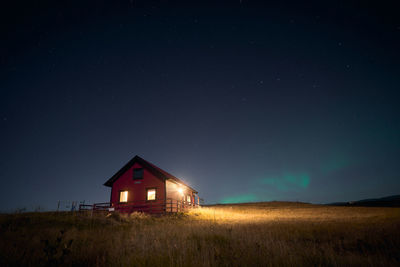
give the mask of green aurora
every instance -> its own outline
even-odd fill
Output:
[[[257,198],[256,194],[240,194],[242,195],[238,195],[230,197],[226,197],[221,200],[220,203],[224,204],[231,203],[242,203],[259,201],[258,196]],[[264,201],[266,201],[265,199]]]
[[[345,153],[341,153],[337,152],[328,159],[320,164],[312,175],[310,172],[301,172],[285,171],[278,175],[273,175],[253,180],[253,183],[250,183],[251,188],[246,188],[245,193],[228,196],[223,197],[219,202],[224,204],[229,203],[242,203],[246,202],[269,201],[273,199],[280,199],[280,196],[287,196],[287,193],[296,192],[300,192],[309,188],[311,181],[311,176],[324,176],[347,168],[357,162]]]
[[[355,163],[350,160],[350,158],[343,156],[339,157],[336,157],[322,164],[320,169],[323,174],[325,174],[341,170],[347,167],[353,163]]]
[[[252,191],[256,191],[258,193],[248,193],[225,197],[220,200],[220,203],[224,204],[231,203],[240,203],[262,201],[269,201],[272,199],[266,199],[265,196],[271,194],[267,194],[267,192],[275,191],[276,192],[282,192],[297,191],[306,189],[309,185],[311,180],[309,173],[300,173],[296,174],[292,173],[285,173],[280,176],[271,177],[259,179]]]
[[[260,180],[260,184],[265,185],[267,185],[282,192],[293,191],[302,190],[300,189],[305,189],[309,186],[310,182],[310,175],[306,173],[301,173],[297,174],[291,173],[285,173],[281,176],[264,178]]]

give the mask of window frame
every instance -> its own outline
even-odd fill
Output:
[[[156,201],[157,199],[157,188],[155,187],[150,187],[146,188],[146,201],[152,202],[150,201]],[[155,199],[149,200],[148,198],[148,194],[149,190],[154,190],[155,192]]]
[[[128,203],[129,201],[129,190],[125,189],[123,190],[119,190],[119,196],[118,203]],[[121,202],[121,193],[123,192],[127,192],[126,201]]]
[[[132,179],[135,180],[139,180],[143,179],[144,173],[144,169],[142,168],[133,168],[132,175]],[[142,172],[142,174],[140,178],[136,178],[135,175],[135,170],[141,170]]]

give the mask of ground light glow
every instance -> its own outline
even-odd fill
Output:
[[[153,216],[144,213],[114,214],[105,218],[105,213],[80,214],[78,221],[76,213],[67,212],[63,213],[45,212],[14,214],[2,214],[0,227],[2,227],[0,246],[2,266],[38,266],[47,265],[48,254],[43,245],[39,245],[40,240],[53,240],[50,245],[54,246],[54,240],[61,240],[56,252],[68,251],[65,262],[57,261],[58,266],[80,265],[84,261],[86,265],[107,266],[111,265],[126,266],[142,266],[144,262],[157,266],[306,266],[314,265],[325,266],[399,266],[399,259],[393,255],[400,255],[399,208],[340,207],[288,202],[272,202],[268,203],[233,205],[219,205],[190,210],[185,216]],[[28,257],[20,251],[29,251]]]
[[[369,220],[374,217],[383,216],[388,213],[391,209],[372,209],[367,212],[363,212],[363,206],[352,209],[341,207],[317,206],[312,204],[298,203],[273,202],[271,203],[237,204],[229,205],[229,204],[211,207],[203,207],[199,209],[194,209],[189,212],[189,215],[193,215],[193,218],[204,221],[212,221],[219,224],[232,224],[262,223],[274,221],[307,221],[320,222],[328,220],[346,219],[359,220]]]

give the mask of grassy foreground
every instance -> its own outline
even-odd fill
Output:
[[[333,207],[307,204],[273,202],[236,205],[224,205],[198,209],[185,214],[177,214],[172,216],[152,217],[141,214],[123,215],[113,214],[107,217],[103,214],[97,214],[91,218],[89,214],[47,213],[0,214],[0,266],[158,266],[349,266],[400,266],[400,208]]]

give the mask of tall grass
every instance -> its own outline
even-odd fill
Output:
[[[257,204],[208,207],[168,216],[154,217],[143,214],[122,215],[115,213],[111,215],[98,214],[91,217],[87,214],[51,213],[33,213],[4,215],[0,215],[0,266],[7,266],[137,266],[311,266],[400,266],[400,208],[376,208],[334,207],[292,203],[257,203]]]

